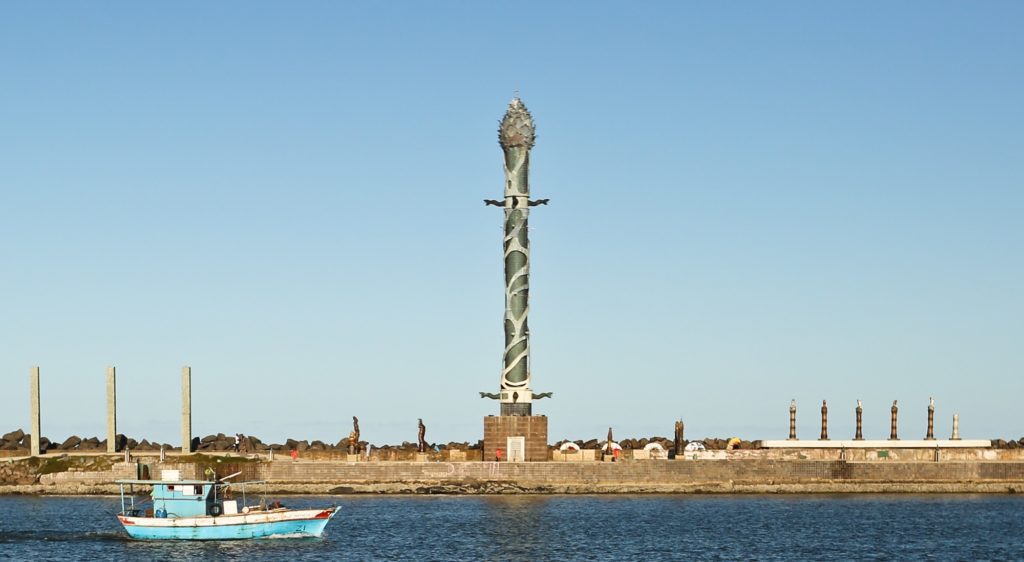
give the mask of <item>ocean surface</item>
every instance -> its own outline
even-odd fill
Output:
[[[136,542],[127,539],[113,515],[119,508],[118,498],[0,496],[0,559],[31,560],[190,560],[194,559],[289,560],[865,560],[1024,560],[1024,496],[906,495],[658,496],[320,496],[282,497],[288,507],[344,506],[320,539],[272,539],[225,542]]]

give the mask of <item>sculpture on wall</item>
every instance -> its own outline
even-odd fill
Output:
[[[418,421],[418,453],[425,453],[427,446],[425,439],[425,434],[426,428],[421,418]]]
[[[863,440],[862,429],[862,415],[863,411],[862,404],[861,400],[857,399],[856,416],[856,431],[855,435],[854,440]]]
[[[353,415],[353,429],[349,435],[349,454],[357,454],[361,448],[359,446],[360,436],[359,422],[357,417]]]
[[[796,440],[796,414],[797,408],[795,399],[792,399],[789,409],[790,419],[789,436],[788,440]]]
[[[927,423],[927,431],[925,439],[928,440],[935,440],[934,433],[934,425],[935,403],[934,398],[930,396],[929,401]]]
[[[898,401],[894,400],[891,409],[891,430],[889,440],[898,440],[897,423],[898,409],[897,402]]]
[[[684,431],[685,427],[682,420],[675,421],[674,442],[675,450],[677,455],[682,455],[684,447],[685,438],[684,437]]]
[[[822,440],[828,440],[827,421],[828,410],[826,401],[823,399],[821,410],[821,431],[819,439]]]

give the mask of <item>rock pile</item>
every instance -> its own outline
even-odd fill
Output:
[[[30,436],[25,433],[21,428],[5,434],[0,438],[0,450],[7,450],[28,449],[30,446],[29,440]]]
[[[318,440],[309,441],[289,438],[283,443],[265,443],[254,435],[243,436],[244,442],[237,442],[236,437],[220,434],[193,438],[193,449],[200,452],[217,451],[267,452],[271,450],[285,454],[294,449],[300,452],[313,451],[331,451],[344,452],[348,450],[349,441],[346,437],[333,444]],[[60,442],[52,442],[46,437],[40,438],[41,450],[102,452],[106,450],[106,440],[93,437],[72,436]],[[178,448],[166,443],[152,442],[145,439],[138,441],[118,433],[118,450],[158,451],[163,446],[167,451]],[[31,436],[20,429],[0,435],[0,451],[29,450]],[[675,452],[674,443],[671,439],[660,436],[621,439],[617,442],[624,449],[642,449],[650,443],[657,443],[671,453]],[[405,441],[397,445],[374,445],[366,441],[360,441],[358,449],[364,452],[372,445],[374,451],[380,451],[387,456],[390,452],[402,458],[417,451],[417,443]],[[429,448],[441,451],[452,449],[465,451],[483,449],[483,440],[474,443],[466,442],[456,442],[429,444]],[[992,439],[992,447],[996,449],[1024,449],[1024,436],[1017,440]],[[699,441],[709,450],[725,450],[728,440],[724,438],[706,438]],[[582,449],[599,449],[604,439],[590,439],[571,441]],[[742,440],[737,447],[742,450],[757,449],[754,442]],[[556,450],[569,440],[562,440],[552,445],[551,449]]]
[[[285,454],[293,449],[301,453],[309,451],[326,451],[347,452],[349,447],[349,438],[345,437],[333,444],[319,440],[300,440],[289,438],[282,443],[265,443],[256,436],[249,435],[243,436],[244,441],[238,442],[236,438],[223,433],[194,438],[193,447],[195,451],[231,451],[266,452],[271,450]],[[405,441],[399,445],[384,444],[379,446],[360,439],[358,446],[359,451],[365,451],[372,445],[374,451],[394,452],[417,452],[417,443]],[[467,442],[457,442],[429,444],[429,448],[441,450],[452,449],[469,450],[482,448],[482,440],[474,444]]]
[[[219,433],[194,438],[192,445],[196,452],[240,451],[249,452],[266,452],[271,451],[286,453],[294,449],[301,453],[308,451],[329,451],[346,452],[349,447],[348,436],[333,444],[318,440],[309,441],[290,438],[281,443],[266,443],[252,435],[242,436],[244,440],[240,442],[233,436]],[[78,436],[72,436],[59,443],[53,443],[44,437],[41,441],[43,450],[78,451],[100,452],[106,450],[106,440],[101,440],[96,437],[82,438]],[[381,451],[386,457],[390,452],[401,457],[417,452],[416,442],[405,441],[400,444],[375,445],[360,440],[358,450],[365,451],[372,445],[374,451]],[[658,443],[667,451],[675,451],[672,439],[660,436],[628,438],[617,441],[623,449],[642,449],[650,443]],[[20,429],[3,435],[0,439],[0,450],[11,450],[28,449],[30,437]],[[118,450],[157,451],[162,444],[144,439],[140,441],[118,434]],[[466,442],[454,442],[429,444],[429,448],[441,451],[452,449],[465,451],[482,449],[482,440],[474,443]],[[726,449],[727,439],[707,438],[701,441],[708,450]],[[603,442],[603,438],[572,441],[582,449],[598,449]],[[993,441],[996,448],[1018,448],[1018,441]],[[754,444],[748,441],[741,441],[739,449],[754,449]],[[566,440],[553,444],[552,449],[557,450]],[[167,450],[177,448],[165,443],[163,447]]]
[[[40,449],[45,452],[52,451],[69,451],[102,452],[107,450],[106,438],[102,440],[96,437],[83,438],[78,436],[72,436],[60,442],[52,442],[45,436],[40,438]],[[31,434],[25,434],[23,430],[19,429],[3,435],[0,439],[0,450],[30,450]],[[161,444],[156,442],[150,442],[144,439],[140,442],[119,433],[116,437],[119,451],[127,448],[131,450],[154,451],[160,449]],[[164,444],[165,448],[170,449],[170,445]]]
[[[648,438],[626,438],[617,441],[624,450],[641,449],[651,443],[659,443],[667,452],[675,453],[675,443],[669,438],[658,436],[653,436]],[[589,440],[577,440],[573,441],[563,440],[551,445],[550,450],[558,450],[564,443],[572,442],[582,449],[600,449],[605,439],[591,439]],[[706,438],[698,442],[702,442],[707,450],[725,450],[729,439],[717,438]],[[739,443],[738,449],[756,449],[754,442],[743,440]],[[691,441],[683,441],[684,446]]]
[[[708,450],[726,450],[729,439],[715,438],[706,438],[700,442],[702,442]],[[752,441],[741,440],[737,447],[738,449],[745,450],[755,449],[758,448]]]

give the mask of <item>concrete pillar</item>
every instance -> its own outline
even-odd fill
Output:
[[[192,432],[191,421],[191,368],[186,366],[182,368],[182,422],[181,426],[182,446],[182,453],[191,453]]]
[[[30,397],[31,425],[30,452],[32,456],[40,456],[41,422],[40,397],[40,368],[37,366],[30,369]]]
[[[952,431],[951,440],[960,440],[959,429],[959,415],[954,413],[953,420],[953,426]]]
[[[112,366],[107,367],[106,380],[107,406],[107,453],[116,453],[117,449],[116,436],[117,436],[116,417],[116,369]]]

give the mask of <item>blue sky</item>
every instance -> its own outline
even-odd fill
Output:
[[[33,364],[42,367],[44,436],[104,434],[104,368],[119,367],[119,429],[132,436],[177,442],[180,367],[193,367],[194,429],[200,435],[221,431],[337,441],[359,415],[364,437],[377,444],[416,439],[416,418],[424,418],[430,441],[479,440],[484,416],[498,410],[476,392],[497,390],[502,344],[501,212],[481,203],[502,193],[502,167],[495,126],[516,89],[535,116],[539,135],[532,159],[532,193],[552,201],[531,215],[533,388],[556,393],[534,409],[549,416],[551,439],[601,437],[611,425],[619,436],[670,435],[676,418],[686,421],[688,436],[786,437],[789,399],[798,399],[800,435],[817,436],[819,401],[829,399],[832,437],[852,436],[854,401],[864,399],[866,436],[888,437],[888,404],[899,399],[904,437],[923,437],[928,396],[936,397],[940,435],[959,411],[963,437],[1021,437],[1020,398],[1024,393],[1024,226],[1024,42],[1021,4],[956,2],[731,4],[653,3],[625,7],[609,3],[178,3],[170,5],[80,2],[61,5],[7,4],[0,9],[0,361],[5,400],[0,431],[28,426],[28,372]]]

